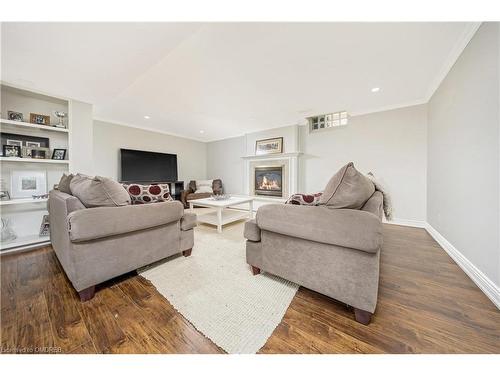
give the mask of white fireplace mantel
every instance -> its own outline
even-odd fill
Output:
[[[252,166],[257,162],[265,163],[266,161],[275,163],[281,161],[286,166],[287,174],[286,178],[287,186],[285,194],[289,196],[290,195],[298,192],[298,158],[303,153],[297,152],[291,153],[272,154],[260,155],[255,155],[243,156],[244,162],[244,185],[246,195],[253,195],[253,190],[251,186],[254,183],[253,178],[253,171]],[[286,196],[282,198],[287,198]]]
[[[268,160],[275,159],[285,159],[294,157],[296,158],[302,154],[301,152],[294,152],[290,153],[271,154],[259,155],[253,155],[243,156],[240,158],[247,160],[251,160],[270,159]]]

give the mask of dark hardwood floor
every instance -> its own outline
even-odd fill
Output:
[[[382,252],[379,300],[376,312],[369,327],[353,321],[353,311],[342,304],[305,288],[300,288],[281,323],[261,351],[263,353],[500,353],[500,312],[423,229],[385,225],[384,247]],[[224,352],[201,334],[170,305],[147,280],[135,274],[126,275],[99,287],[94,300],[81,303],[66,277],[51,248],[47,247],[36,251],[1,257],[1,345],[3,353],[15,350],[27,352],[43,351],[69,353],[219,353]]]

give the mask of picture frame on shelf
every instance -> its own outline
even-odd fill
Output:
[[[9,139],[5,142],[7,142],[7,145],[12,145],[21,147],[23,146],[23,142],[20,140],[15,140]]]
[[[50,144],[50,139],[45,137],[39,137],[19,134],[7,133],[0,132],[0,141],[1,145],[17,145],[21,142],[22,147],[40,147],[49,148]],[[0,153],[1,151],[3,156],[3,148],[0,148]]]
[[[38,125],[42,125],[51,126],[50,123],[50,116],[48,115],[38,114],[34,113],[30,113],[30,123]]]
[[[272,138],[259,140],[256,141],[255,151],[255,155],[261,155],[270,154],[283,153],[283,137]]]
[[[50,153],[50,149],[45,147],[31,147],[23,146],[22,149],[22,157],[25,158],[41,159],[45,159],[49,158]]]
[[[11,199],[8,191],[6,190],[1,190],[0,193],[0,201],[7,201]]]
[[[22,122],[24,121],[24,118],[23,113],[9,110],[7,115],[8,119],[8,120]]]
[[[22,157],[21,154],[21,147],[17,145],[3,145],[2,149],[4,158],[5,157]]]
[[[52,159],[55,160],[65,160],[67,150],[65,149],[54,149],[52,155]]]
[[[30,198],[34,195],[42,195],[47,193],[47,185],[46,172],[41,170],[35,171],[15,170],[11,172],[11,196],[13,199],[22,198]]]

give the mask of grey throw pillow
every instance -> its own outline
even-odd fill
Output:
[[[373,194],[375,190],[374,184],[365,176],[354,168],[354,164],[350,162],[340,169],[329,181],[319,201],[319,205],[325,205],[330,208],[339,208],[360,209],[364,204]]]
[[[86,208],[97,207],[109,207],[129,205],[130,203],[130,196],[123,186],[114,180],[101,176],[92,177],[81,174],[76,174],[71,181],[70,186],[72,194],[78,198]]]
[[[70,188],[70,184],[72,179],[73,179],[74,175],[72,174],[69,175],[63,174],[58,184],[58,190],[64,193],[72,195]]]

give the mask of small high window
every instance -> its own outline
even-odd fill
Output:
[[[348,115],[346,111],[338,112],[316,116],[309,117],[308,120],[311,133],[313,131],[314,131],[342,126],[346,126],[348,122]]]

